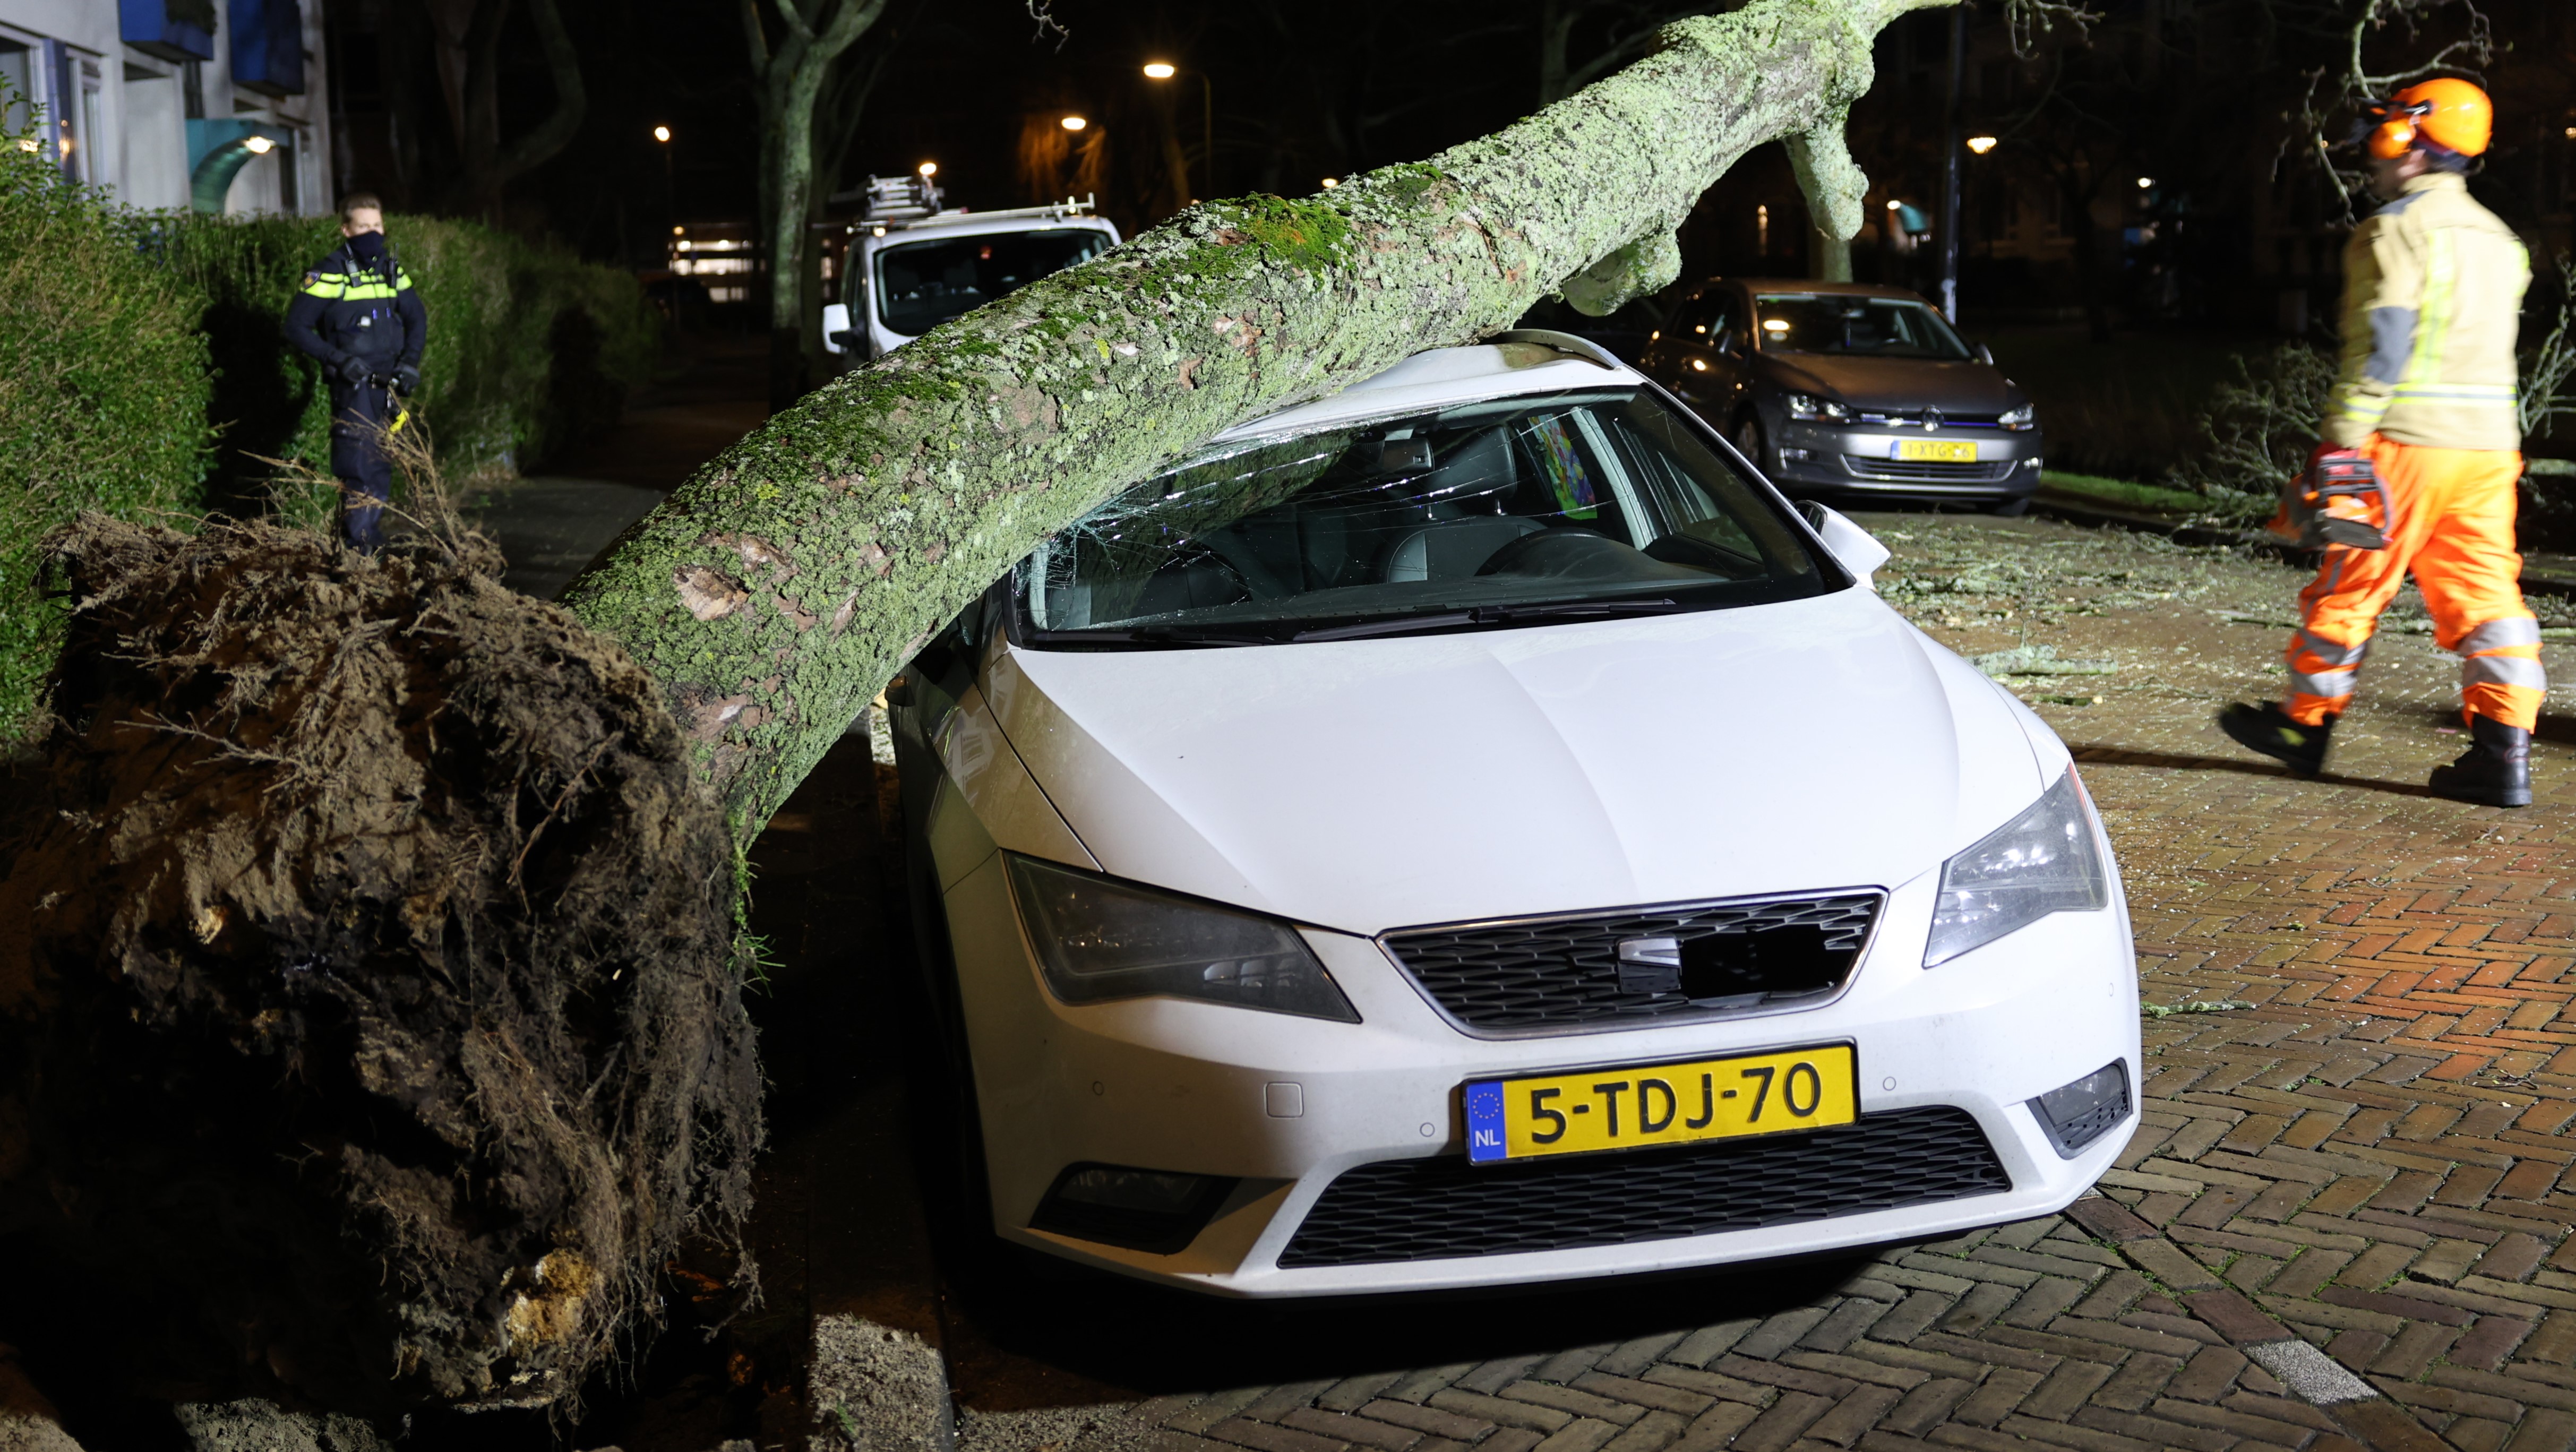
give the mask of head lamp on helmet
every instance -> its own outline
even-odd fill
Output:
[[[2386,101],[2372,103],[2365,111],[2372,123],[2368,137],[2368,150],[2375,159],[2394,159],[2416,149],[2453,153],[2467,158],[2482,154],[2490,143],[2493,120],[2492,103],[2484,91],[2472,83],[2454,78],[2435,78],[2403,89]]]

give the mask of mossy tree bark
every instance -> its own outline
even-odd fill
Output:
[[[1504,130],[1417,163],[1383,168],[1304,201],[1262,196],[1197,206],[1097,261],[1039,281],[810,396],[728,450],[633,529],[566,597],[583,621],[616,636],[659,681],[738,834],[755,833],[848,723],[931,633],[1052,531],[1231,424],[1336,390],[1423,349],[1489,337],[1554,291],[1595,316],[1673,281],[1680,262],[1672,231],[1706,189],[1752,146],[1788,137],[1817,222],[1846,240],[1858,227],[1863,181],[1842,144],[1839,119],[1872,81],[1871,41],[1894,16],[1944,0],[1756,0],[1741,10],[1669,26],[1659,52]]]

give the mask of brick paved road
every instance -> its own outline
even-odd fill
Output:
[[[2539,805],[2516,814],[2439,802],[2420,793],[2423,769],[2460,748],[2438,711],[2456,668],[2417,633],[2392,632],[2376,653],[2329,779],[2297,783],[2236,754],[2205,723],[2225,694],[2263,695],[2277,633],[2225,623],[2284,619],[2296,579],[2278,567],[2032,522],[2010,525],[1918,518],[1877,521],[1900,552],[1888,595],[1968,653],[2037,640],[2121,665],[2116,676],[2028,683],[2089,704],[2042,707],[2078,752],[2127,869],[2147,1003],[2187,1007],[2147,1022],[2146,1122],[2095,1197],[2069,1213],[1769,1282],[1719,1278],[1538,1303],[1471,1302],[1319,1321],[1099,1301],[1078,1349],[1007,1324],[1012,1311],[960,1307],[953,1339],[967,1451],[1335,1452],[1679,1452],[1839,1448],[2396,1449],[2556,1452],[2576,1444],[2576,1010],[2576,857],[2559,829],[2576,797],[2576,751],[2544,741]],[[2551,646],[2550,666],[2576,682],[2576,653]]]

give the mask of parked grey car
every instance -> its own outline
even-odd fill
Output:
[[[2021,513],[2039,482],[2044,443],[2035,412],[2025,393],[1996,367],[1985,347],[1968,345],[1926,298],[1898,287],[1800,280],[1715,279],[1692,291],[1650,340],[1641,367],[1721,430],[1787,494],[1841,500],[1870,497],[1969,504],[2001,513]]]

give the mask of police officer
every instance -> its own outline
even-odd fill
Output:
[[[2289,643],[2289,687],[2281,704],[2229,706],[2218,724],[2239,743],[2309,774],[2321,769],[2336,721],[2348,706],[2378,617],[2411,571],[2436,626],[2436,643],[2462,657],[2462,708],[2470,749],[2429,777],[2432,794],[2506,808],[2529,804],[2528,744],[2545,691],[2538,625],[2517,587],[2516,484],[2522,470],[2516,402],[2518,316],[2530,269],[2517,234],[2469,196],[2463,173],[2490,142],[2493,112],[2487,94],[2468,81],[2437,77],[2375,105],[2368,137],[2372,186],[2385,205],[2357,229],[2346,251],[2342,361],[2309,471],[2287,491],[2276,528],[2322,550],[2320,575],[2301,595],[2301,625]]]
[[[427,329],[425,309],[384,237],[381,202],[370,193],[347,196],[341,207],[343,244],[306,273],[283,326],[287,339],[321,364],[331,388],[331,469],[342,486],[344,536],[348,544],[370,555],[382,545],[379,513],[390,492],[391,467],[383,446],[387,435],[407,417],[399,400],[416,390]]]

